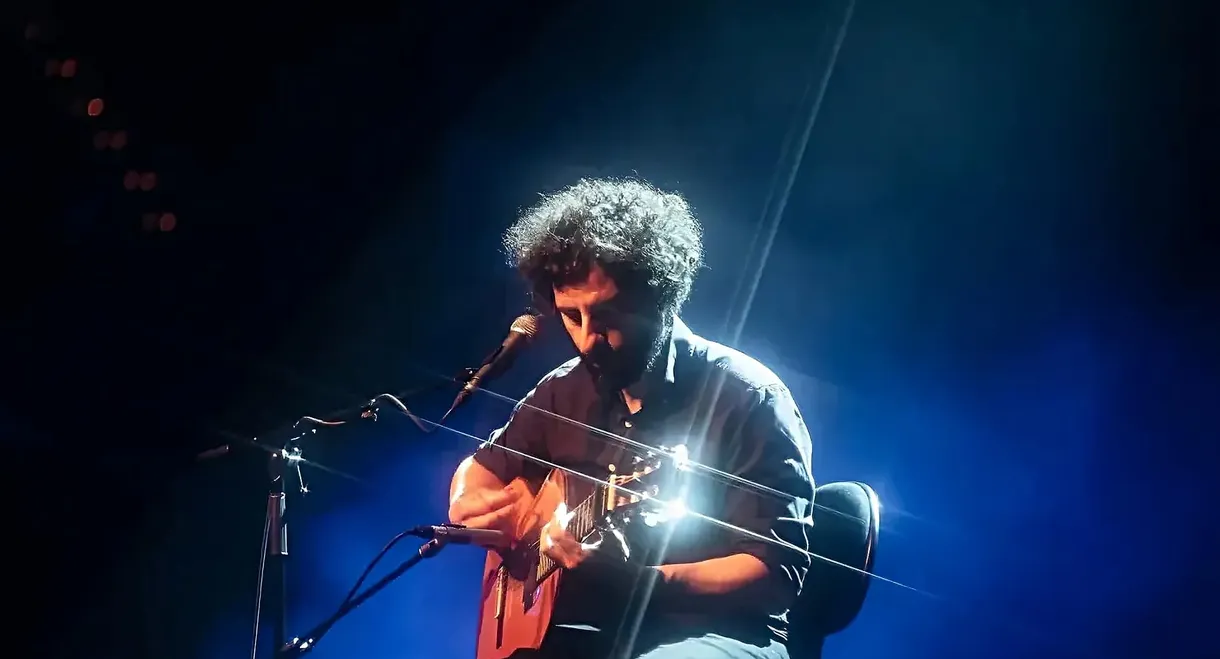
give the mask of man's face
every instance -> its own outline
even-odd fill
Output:
[[[639,380],[659,354],[664,323],[655,301],[636,299],[621,290],[600,266],[594,265],[585,281],[553,290],[555,307],[572,342],[594,375],[616,390],[625,388]]]

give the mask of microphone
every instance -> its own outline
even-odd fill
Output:
[[[540,315],[524,314],[513,320],[508,336],[501,345],[480,367],[462,388],[446,416],[468,399],[484,380],[493,377],[509,367],[520,350],[541,331]]]
[[[494,530],[468,528],[460,525],[444,524],[446,525],[421,526],[411,529],[407,534],[428,539],[435,539],[454,544],[469,544],[487,548],[502,548],[510,545],[509,536],[503,532]]]

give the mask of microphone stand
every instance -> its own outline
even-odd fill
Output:
[[[273,648],[279,648],[286,642],[288,623],[288,527],[286,517],[288,501],[286,483],[291,470],[295,470],[299,493],[303,495],[309,492],[301,471],[302,449],[296,442],[305,436],[316,433],[317,427],[301,427],[305,418],[292,425],[293,432],[279,451],[271,451],[268,460],[269,490],[267,500],[257,585],[251,659],[256,659],[257,655],[264,591],[270,585],[274,619],[272,623]],[[352,419],[376,419],[376,408],[373,401],[331,416],[335,421],[310,424],[325,427],[345,425]],[[268,570],[273,575],[268,578]]]
[[[269,580],[274,594],[273,647],[278,655],[285,646],[293,646],[287,642],[287,590],[288,530],[286,521],[287,505],[287,489],[285,485],[291,469],[295,470],[300,494],[309,492],[301,472],[302,450],[296,442],[307,435],[315,434],[319,428],[336,427],[358,419],[377,419],[378,397],[364,404],[327,415],[332,421],[305,417],[288,427],[288,437],[279,449],[271,448],[275,444],[255,438],[238,440],[205,451],[196,455],[196,461],[206,461],[224,456],[239,448],[251,448],[268,453],[269,488],[265,508],[265,517],[258,572],[253,633],[250,658],[257,659],[265,587]],[[420,549],[418,558],[403,565],[391,576],[395,578],[424,557],[434,555],[444,543],[442,539],[434,539]],[[387,577],[348,605],[331,624],[393,580]],[[442,381],[437,383],[399,394],[396,398],[405,399],[430,391],[450,386],[454,382]],[[473,376],[474,369],[465,369],[455,379],[461,387]],[[268,580],[268,567],[275,576]],[[280,430],[271,436],[282,435],[286,431]],[[308,638],[317,638],[321,634],[311,634]]]
[[[287,636],[287,568],[288,546],[287,525],[284,517],[287,501],[285,482],[285,466],[286,456],[280,453],[272,453],[269,459],[270,486],[265,517],[263,545],[265,549],[260,558],[260,582],[256,599],[254,642],[252,646],[252,659],[257,651],[257,642],[262,590],[267,580],[265,576],[266,563],[270,560],[272,570],[276,618],[273,622],[273,647],[279,647]],[[306,489],[302,482],[300,488],[303,494]]]

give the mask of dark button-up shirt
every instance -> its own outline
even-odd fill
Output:
[[[785,640],[787,610],[799,590],[810,561],[807,555],[758,538],[770,538],[808,551],[807,533],[813,497],[810,435],[789,390],[769,369],[742,353],[695,335],[677,318],[669,341],[652,372],[629,392],[643,402],[637,414],[629,413],[619,392],[602,391],[579,359],[573,359],[551,372],[519,403],[509,421],[476,452],[474,459],[506,483],[518,477],[540,483],[550,468],[496,447],[501,446],[604,480],[611,464],[628,473],[635,450],[605,438],[606,431],[652,447],[686,446],[691,460],[731,476],[709,476],[701,470],[687,471],[683,499],[688,509],[746,531],[735,531],[690,515],[668,526],[661,549],[648,557],[651,564],[689,563],[741,553],[753,555],[766,564],[772,577],[781,582],[784,597],[751,606],[726,606],[724,601],[693,615],[699,626],[719,612],[733,619],[736,628]],[[592,582],[565,575],[556,622],[614,626],[619,623],[576,603],[582,589],[593,590]],[[661,623],[672,612],[675,620],[692,621],[691,612],[674,605],[659,606],[654,598],[643,621]],[[740,485],[741,480],[759,484],[771,492]]]

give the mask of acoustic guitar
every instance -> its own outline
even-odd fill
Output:
[[[505,659],[518,649],[538,649],[549,627],[564,569],[540,551],[541,528],[553,518],[561,503],[565,504],[572,515],[567,531],[582,542],[616,539],[624,556],[631,554],[621,529],[633,519],[642,518],[650,522],[659,488],[657,478],[668,466],[680,466],[684,459],[686,447],[680,446],[636,458],[629,473],[618,473],[612,464],[605,483],[594,486],[582,483],[558,470],[552,470],[535,494],[523,479],[515,479],[509,486],[522,492],[513,534],[514,542],[510,549],[489,551],[483,574],[481,607],[476,644],[476,659]],[[616,488],[628,489],[630,494]]]

